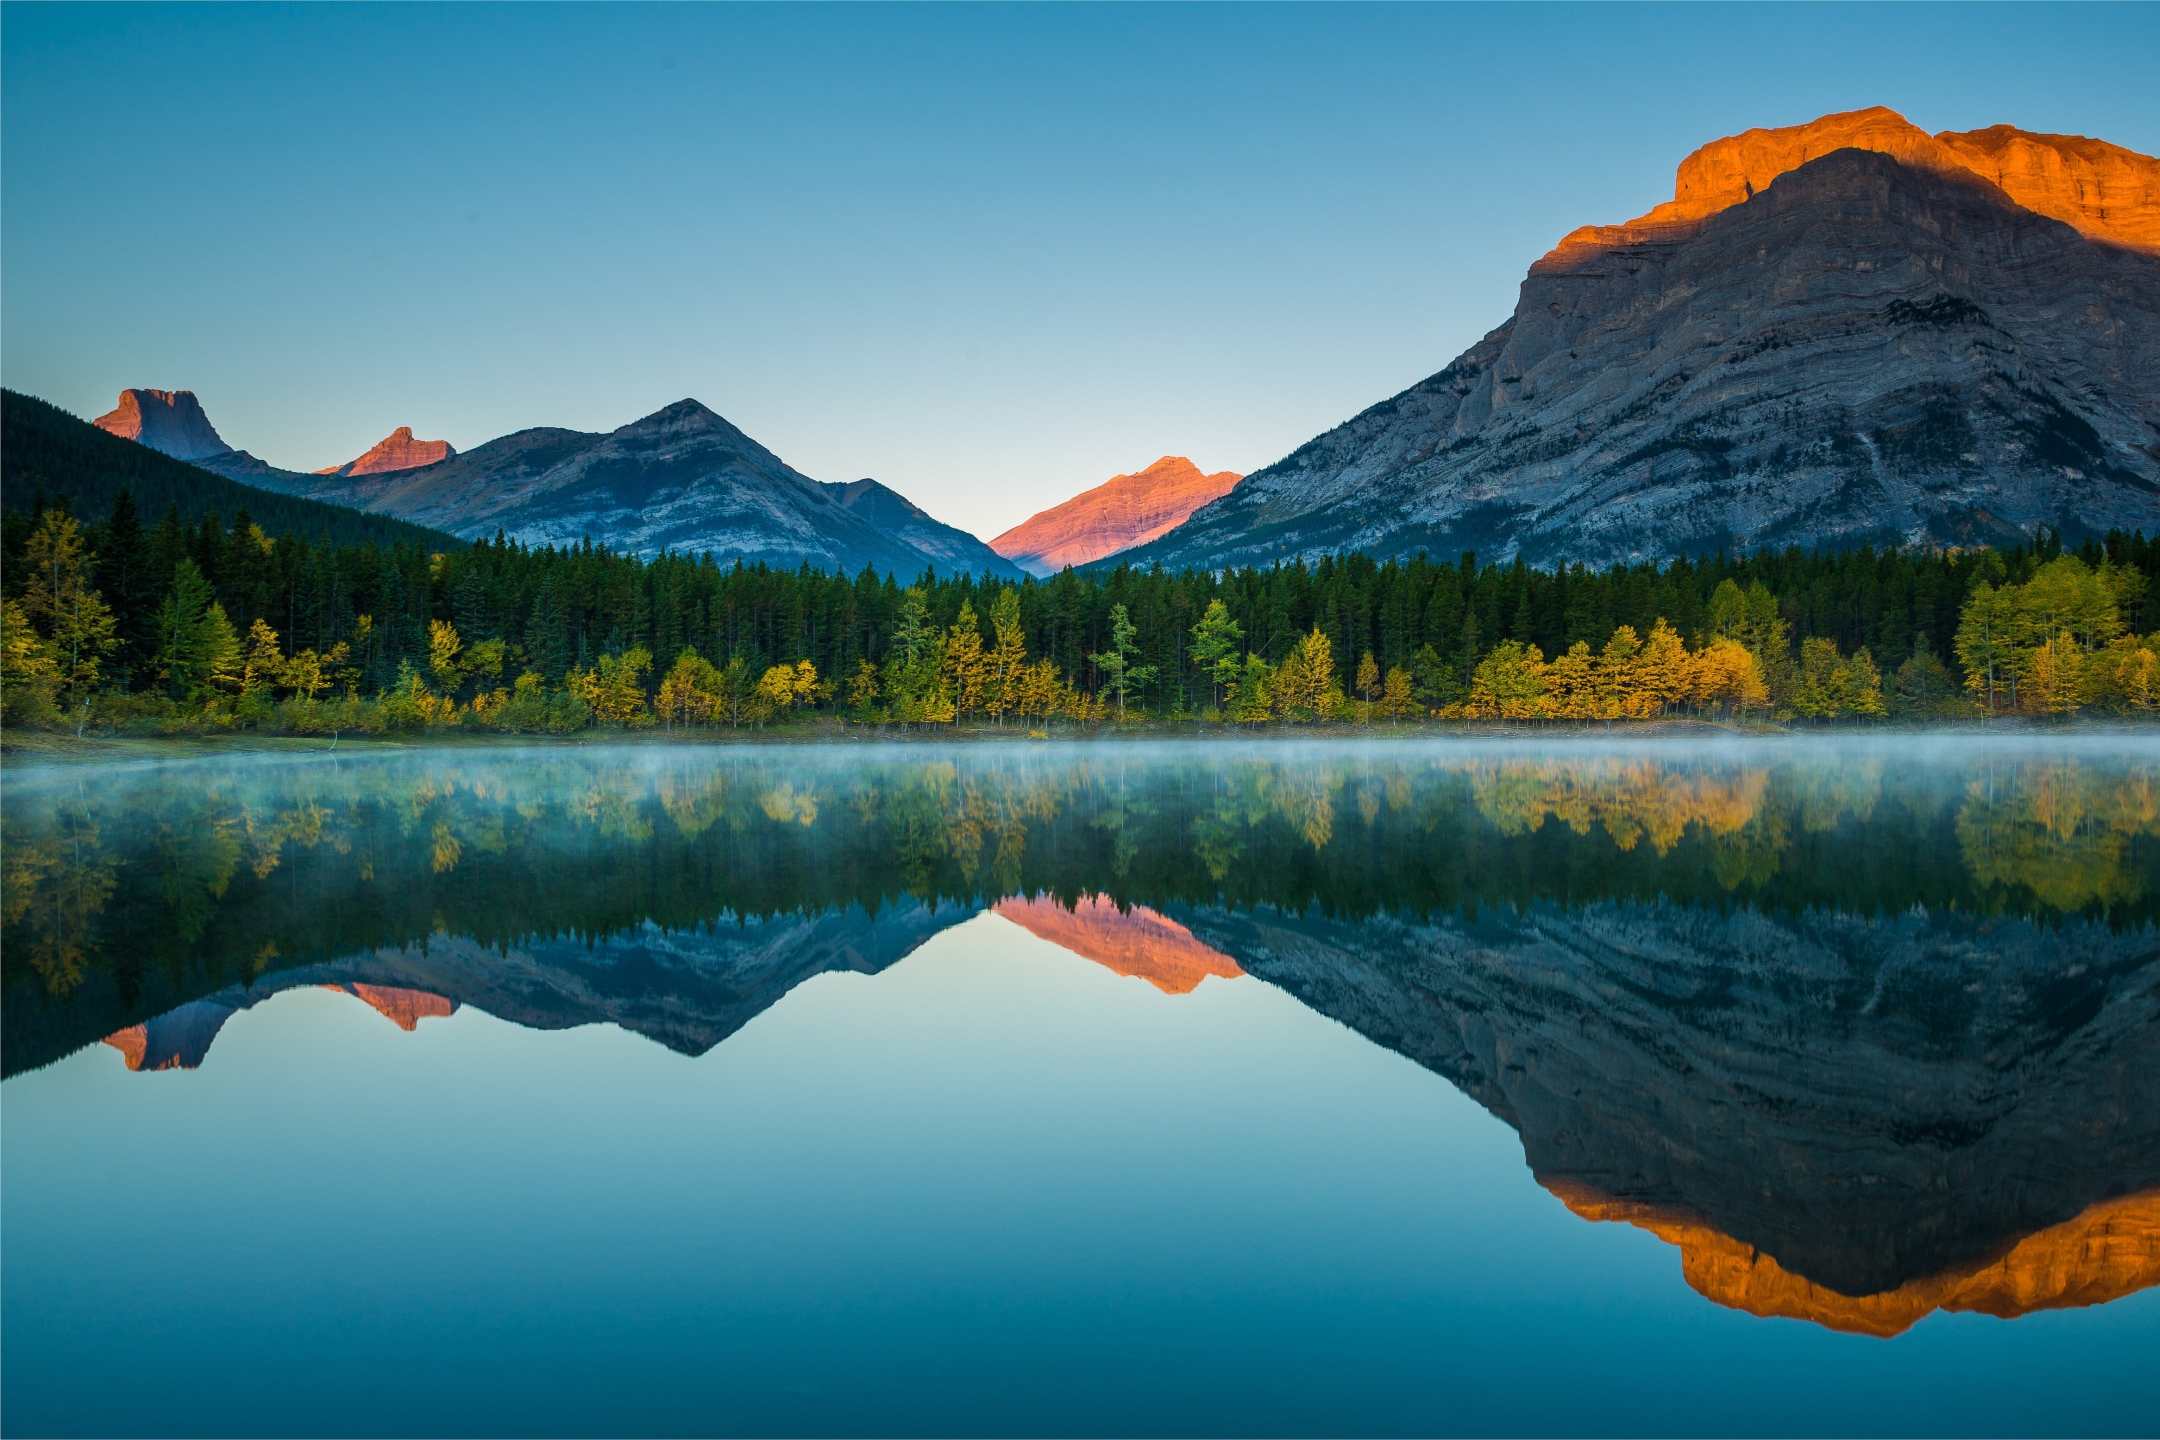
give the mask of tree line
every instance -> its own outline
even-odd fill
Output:
[[[1014,584],[963,576],[836,575],[667,554],[646,561],[595,545],[529,547],[502,538],[452,549],[267,531],[248,511],[185,520],[176,504],[147,527],[126,488],[88,525],[62,494],[7,520],[4,715],[13,723],[383,730],[463,724],[520,731],[568,731],[592,724],[695,726],[763,724],[809,710],[906,725],[1206,718],[1238,723],[1468,718],[1638,719],[1680,713],[1848,717],[2153,709],[2157,682],[2145,600],[2160,548],[2137,533],[2066,548],[2050,534],[2012,550],[1760,552],[1593,570],[1356,555],[1216,573],[1107,566]]]

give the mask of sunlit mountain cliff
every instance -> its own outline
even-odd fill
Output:
[[[116,408],[91,422],[103,430],[181,460],[192,461],[229,454],[231,449],[216,432],[193,392],[132,389],[121,391]]]
[[[1154,539],[1184,521],[1194,510],[1230,491],[1242,478],[1233,472],[1204,473],[1186,457],[1165,456],[1137,474],[1123,474],[1037,515],[989,541],[991,548],[1037,576],[1052,575],[1066,567],[1084,565]]]
[[[1130,555],[1133,562],[1212,567],[1358,549],[1384,555],[1464,551],[1596,564],[1768,545],[1997,542],[2051,526],[2070,537],[2160,525],[2160,162],[2098,140],[1995,128],[1934,137],[1879,107],[1713,142],[1681,163],[1672,200],[1623,225],[1578,228],[1529,269],[1513,316],[1437,374],[1317,438]]]
[[[321,475],[348,476],[376,474],[420,468],[454,457],[457,452],[446,440],[416,440],[410,426],[402,426],[357,458],[340,466],[327,467],[314,473]]]

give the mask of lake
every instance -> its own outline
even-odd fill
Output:
[[[26,1434],[2150,1434],[2160,1383],[2160,744],[2134,736],[1637,741],[447,748],[8,769],[4,791],[4,1084],[0,1084],[0,1428]]]

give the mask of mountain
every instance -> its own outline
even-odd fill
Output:
[[[129,389],[121,391],[116,408],[92,422],[99,428],[125,439],[131,440],[179,460],[190,461],[227,453],[232,449],[219,437],[193,392]]]
[[[98,429],[245,485],[295,497],[311,497],[317,483],[308,475],[271,466],[244,450],[235,450],[223,441],[193,392],[129,389],[121,391],[116,408],[92,422]],[[453,453],[446,442],[414,442],[409,428],[401,428],[356,461],[317,474],[391,470],[432,462]],[[408,458],[437,448],[441,451],[427,459]]]
[[[1530,269],[1513,316],[1440,372],[1301,447],[1128,558],[1209,567],[1360,549],[1382,555],[1475,550],[1542,563],[1635,561],[1739,546],[1991,542],[2054,526],[2072,540],[2113,528],[2160,530],[2160,162],[2099,141],[1996,128],[1933,137],[1881,108],[1719,140],[1680,165],[1674,199],[1626,225],[1577,229]]]
[[[904,542],[927,556],[941,573],[970,572],[982,577],[1019,581],[1026,572],[972,534],[938,521],[894,490],[871,478],[850,482],[819,482],[843,507],[892,539]]]
[[[880,973],[935,935],[978,914],[979,907],[949,903],[935,907],[909,897],[868,911],[859,905],[780,914],[691,931],[667,931],[649,921],[624,933],[597,939],[538,939],[510,947],[483,945],[463,936],[434,936],[424,943],[383,947],[234,984],[104,1037],[134,1070],[200,1067],[224,1022],[285,990],[320,986],[354,994],[409,1032],[421,1018],[452,1014],[463,1004],[529,1029],[558,1030],[598,1023],[614,1024],[686,1055],[703,1055],[810,977],[831,972]]]
[[[1197,941],[1185,926],[1144,905],[1123,907],[1102,894],[1085,897],[1069,907],[1050,894],[1008,898],[997,901],[992,910],[1035,936],[1125,976],[1140,978],[1167,994],[1190,994],[1208,977],[1234,978],[1244,973],[1233,959]]]
[[[607,434],[540,427],[516,432],[421,469],[316,477],[308,493],[322,499],[441,528],[466,539],[483,539],[500,530],[524,544],[568,546],[586,538],[650,558],[663,550],[793,568],[805,563],[829,571],[856,572],[867,566],[912,579],[926,569],[1010,572],[985,551],[968,560],[965,535],[939,524],[883,486],[848,497],[851,486],[827,486],[806,478],[703,404],[688,398]]]
[[[361,456],[341,466],[336,466],[313,472],[319,475],[348,476],[376,474],[413,469],[434,464],[452,457],[457,453],[448,441],[428,441],[416,440],[410,427],[400,427]]]
[[[367,515],[272,488],[258,488],[202,467],[253,459],[235,451],[186,464],[142,443],[132,443],[39,399],[10,390],[0,394],[0,489],[10,510],[28,507],[38,492],[68,496],[74,515],[86,521],[107,515],[120,489],[128,488],[146,524],[153,524],[173,505],[190,526],[212,511],[228,525],[242,509],[270,536],[295,535],[353,545],[371,542],[385,549],[395,542],[434,552],[459,545],[456,537],[384,516]]]
[[[1913,910],[1897,915],[1680,906],[1657,900],[1525,905],[1347,919],[1288,909],[1166,906],[1198,939],[1307,1005],[1446,1078],[1519,1133],[1526,1161],[1542,1185],[1591,1217],[1693,1226],[1673,1241],[1775,1260],[1778,1271],[1845,1297],[1885,1296],[1921,1281],[1973,1276],[2025,1236],[2072,1221],[2108,1200],[2160,1189],[2160,942],[2151,930]],[[2160,1280],[2158,1255],[2143,1262],[2143,1285]]]
[[[991,540],[990,548],[1036,576],[1054,575],[1065,567],[1084,565],[1154,539],[1180,524],[1195,510],[1229,492],[1243,478],[1233,472],[1204,473],[1187,458],[1166,456],[1137,474],[1122,474],[1032,518]]]

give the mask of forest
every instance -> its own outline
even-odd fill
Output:
[[[1897,925],[1917,907],[1975,926],[2014,916],[2144,927],[2160,915],[2160,779],[2153,766],[2031,756],[1948,770],[1882,751],[1839,766],[1643,754],[1458,752],[1438,764],[1400,752],[1262,747],[1179,753],[1121,748],[1071,756],[1015,745],[954,759],[891,746],[858,753],[743,747],[715,754],[551,750],[437,759],[378,755],[341,766],[221,766],[209,785],[141,776],[114,786],[24,785],[0,819],[0,947],[7,1074],[202,994],[267,973],[459,935],[507,953],[538,938],[632,936],[651,923],[677,934],[760,919],[879,911],[907,898],[970,910],[1007,896],[1108,896],[1120,905],[1264,907],[1349,921],[1626,900],[1715,909],[1737,902],[1787,917],[1836,911]],[[2111,980],[2101,968],[2054,1002],[2071,1008]]]
[[[149,524],[124,486],[101,514],[80,517],[64,492],[5,516],[3,715],[8,724],[151,732],[244,728],[319,733],[487,729],[560,734],[596,725],[671,729],[778,724],[816,714],[876,725],[1060,725],[1184,721],[1232,724],[1637,719],[1690,715],[1818,720],[2154,711],[2160,684],[2146,601],[2160,548],[2140,534],[2114,534],[2069,550],[2047,532],[2012,550],[1768,552],[1589,570],[1427,558],[1379,563],[1361,554],[1214,574],[1105,565],[1014,585],[962,576],[829,575],[666,554],[645,561],[596,545],[532,548],[503,539],[459,547],[268,528],[246,509],[187,518],[176,501]]]

